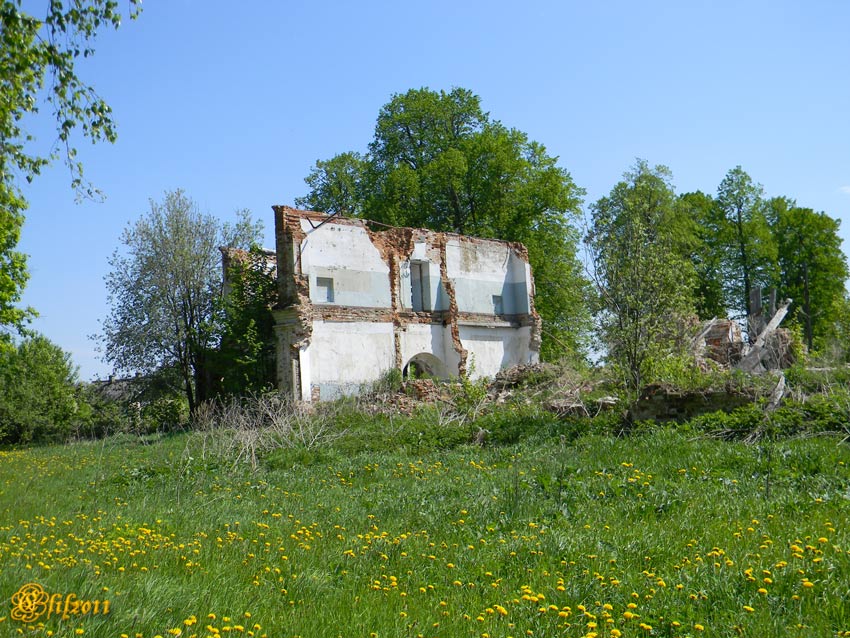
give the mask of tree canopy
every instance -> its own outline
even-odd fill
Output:
[[[835,337],[836,326],[845,310],[844,302],[845,282],[850,275],[846,258],[841,249],[841,240],[838,234],[840,222],[821,212],[816,212],[809,208],[798,207],[794,201],[784,197],[771,200],[770,205],[773,215],[772,233],[777,247],[780,295],[794,300],[790,318],[802,326],[804,338],[809,349],[822,349],[830,339]]]
[[[325,161],[318,161],[305,180],[311,191],[295,203],[317,210],[361,217],[391,225],[419,227],[524,243],[528,249],[537,289],[536,306],[544,322],[544,354],[550,356],[579,351],[589,323],[585,296],[587,283],[577,256],[578,234],[574,226],[584,193],[544,147],[519,130],[507,127],[482,110],[479,96],[459,87],[447,92],[422,88],[395,95],[380,110],[368,153],[345,152]]]
[[[675,194],[669,169],[663,166],[650,167],[646,161],[639,160],[609,194],[591,205],[591,227],[586,239],[593,258],[594,275],[598,296],[598,318],[609,361],[622,371],[625,386],[635,392],[643,386],[653,357],[668,352],[676,332],[675,320],[692,313],[691,282],[693,270],[684,253],[684,242],[690,241],[688,221]]]
[[[149,211],[126,229],[122,236],[123,251],[116,250],[110,261],[111,271],[105,278],[111,310],[103,325],[106,359],[119,371],[152,373],[171,366],[178,371],[191,412],[205,398],[210,384],[207,378],[209,352],[219,344],[223,319],[222,274],[220,247],[250,248],[261,235],[261,224],[252,221],[248,211],[239,211],[236,225],[223,224],[215,217],[201,212],[195,203],[182,190],[166,193],[162,203],[151,200]]]
[[[721,215],[718,240],[725,304],[735,318],[742,319],[750,314],[750,292],[757,288],[768,288],[777,282],[777,248],[767,219],[763,188],[753,180],[741,167],[737,166],[729,171],[719,186],[715,202]]]
[[[53,159],[62,156],[71,172],[71,186],[84,196],[96,195],[96,190],[84,180],[82,163],[77,160],[73,139],[75,130],[81,127],[83,135],[94,141],[115,141],[116,133],[109,105],[76,74],[76,61],[94,54],[93,39],[102,27],[119,27],[122,15],[116,0],[77,0],[66,5],[60,2],[48,1],[44,19],[22,10],[23,0],[0,0],[0,145],[0,333],[21,328],[34,311],[15,307],[28,278],[25,255],[16,250],[27,204],[20,188],[20,180],[30,181]],[[45,153],[33,149],[33,136],[25,127],[28,115],[37,114],[44,101],[48,105],[56,122],[57,138],[52,149]],[[131,17],[135,17],[141,0],[128,0]]]
[[[24,443],[48,440],[61,440],[71,433],[75,420],[86,407],[78,396],[77,373],[70,359],[70,355],[41,335],[35,335],[22,340],[14,346],[0,350],[0,443]]]
[[[682,195],[680,199],[694,223],[695,245],[689,256],[696,273],[694,293],[697,312],[701,318],[730,315],[742,320],[749,312],[750,290],[775,288],[780,298],[793,300],[787,322],[799,324],[809,350],[824,350],[844,330],[841,326],[846,306],[845,283],[850,274],[839,234],[840,222],[825,213],[798,206],[795,200],[787,196],[765,197],[762,188],[739,166],[728,172],[714,198],[699,191]]]

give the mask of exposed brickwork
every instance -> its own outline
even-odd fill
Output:
[[[533,303],[533,294],[529,295],[530,313],[520,315],[498,315],[482,313],[459,312],[454,283],[448,274],[447,249],[448,242],[457,242],[468,250],[462,254],[475,261],[477,247],[496,243],[527,265],[528,261],[527,249],[520,243],[500,242],[420,229],[387,227],[382,230],[373,230],[365,220],[328,216],[322,213],[296,210],[285,206],[275,206],[279,303],[276,313],[279,338],[287,340],[292,348],[285,353],[289,361],[278,363],[282,380],[295,384],[294,374],[286,371],[297,356],[297,349],[310,343],[314,321],[392,323],[395,366],[400,369],[404,364],[402,349],[402,334],[409,325],[440,325],[446,327],[451,337],[451,345],[458,357],[458,374],[466,375],[468,354],[461,341],[460,325],[474,325],[501,328],[531,327],[531,350],[538,353],[540,344],[541,322]],[[306,235],[301,223],[303,219],[315,226],[323,223],[363,228],[388,270],[391,308],[356,307],[333,304],[313,304],[310,299],[309,276],[302,271],[301,250]],[[402,304],[401,267],[410,261],[416,246],[425,243],[425,255],[430,263],[439,264],[441,286],[449,309],[424,312],[414,312]],[[278,350],[280,356],[285,349],[281,346]]]
[[[466,365],[468,353],[462,344],[460,337],[458,322],[458,308],[454,285],[448,276],[447,271],[447,253],[446,249],[447,243],[445,234],[441,234],[439,238],[440,256],[440,269],[442,282],[449,300],[449,317],[451,334],[453,346],[459,357],[458,371],[460,376],[465,376],[467,373]]]

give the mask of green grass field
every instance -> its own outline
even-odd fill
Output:
[[[694,437],[659,428],[628,437],[532,438],[511,446],[463,447],[417,453],[411,444],[399,452],[334,448],[282,455],[255,470],[211,453],[210,438],[186,433],[148,442],[124,436],[99,441],[0,452],[0,636],[182,637],[469,636],[837,636],[850,630],[850,448],[837,437],[788,439],[755,446]],[[88,615],[63,613],[68,594],[89,602]],[[36,595],[13,597],[23,585],[40,584],[49,602]],[[94,614],[94,601],[109,601],[109,614]]]

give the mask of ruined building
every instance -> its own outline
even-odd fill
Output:
[[[443,378],[467,374],[471,377],[491,376],[504,367],[538,361],[541,324],[533,303],[533,280],[524,245],[411,228],[379,227],[364,221],[274,206],[279,302],[274,314],[276,323],[278,379],[280,390],[307,402],[355,392],[393,368]]]

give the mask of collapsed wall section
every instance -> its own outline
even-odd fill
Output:
[[[436,376],[491,376],[504,366],[538,361],[540,321],[533,307],[533,281],[523,245],[418,229],[385,227],[360,220],[326,216],[321,213],[274,206],[281,306],[275,311],[278,342],[278,375],[281,389],[304,401],[323,399],[355,392],[365,383],[376,380],[390,368],[406,369],[413,364]]]

